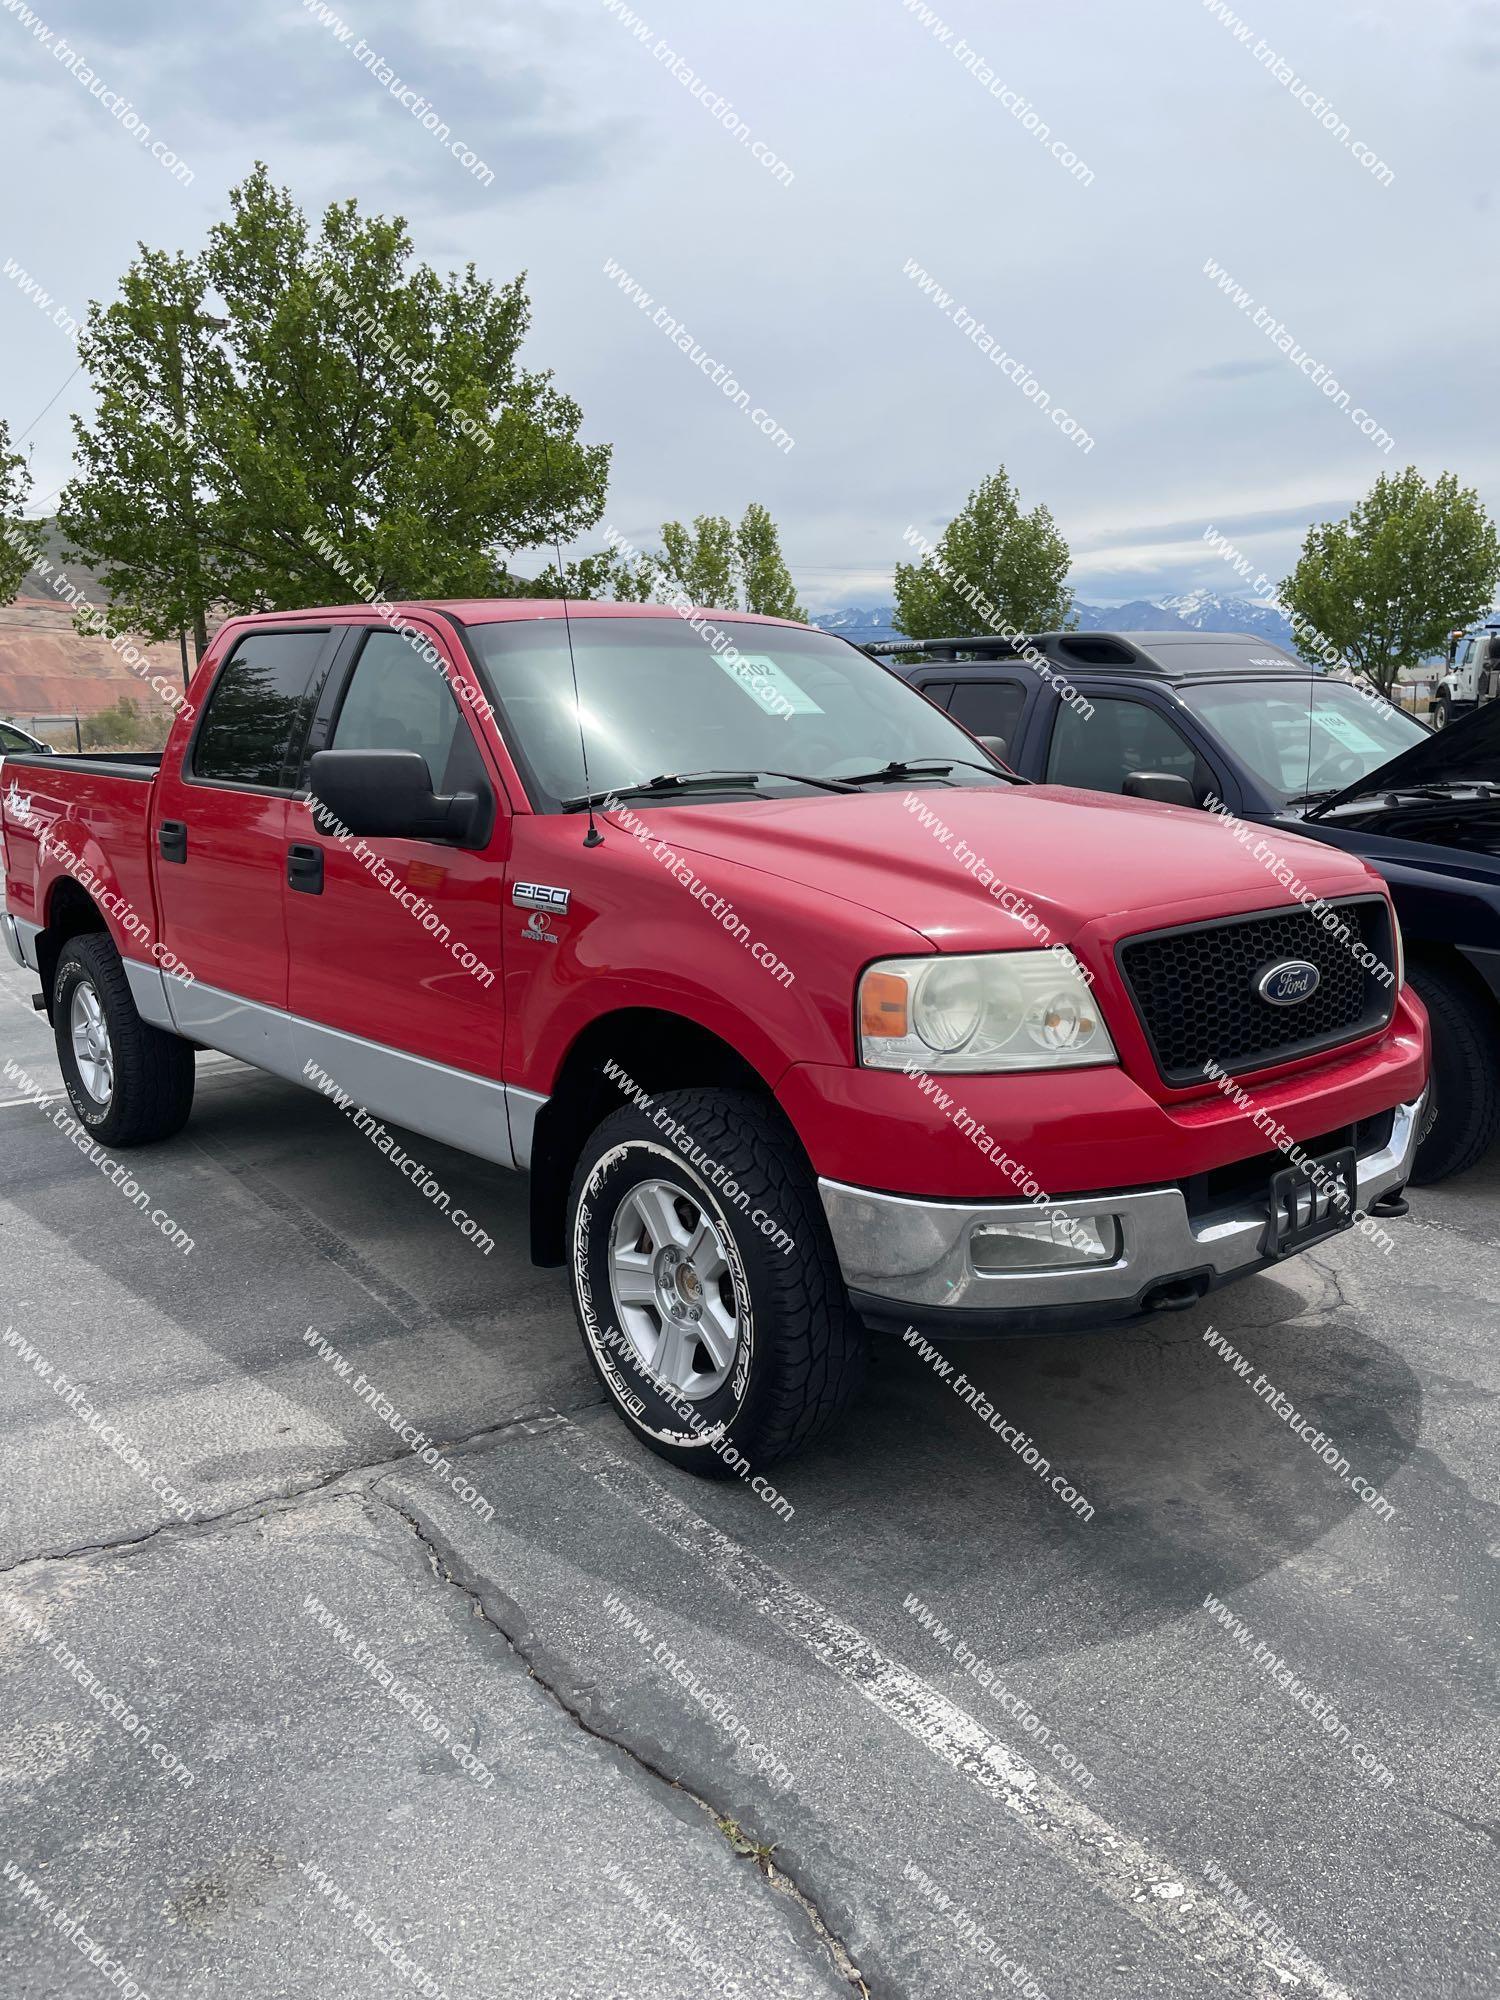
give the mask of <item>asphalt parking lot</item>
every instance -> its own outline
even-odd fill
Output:
[[[194,1246],[178,1247],[28,1102],[0,1105],[0,1437],[0,1991],[10,2000],[107,1993],[362,1996],[988,1995],[1185,2000],[1234,1995],[1494,1996],[1500,1798],[1495,1717],[1500,1160],[1417,1199],[1389,1254],[1350,1234],[1191,1313],[1105,1334],[953,1349],[955,1359],[1093,1507],[1072,1510],[910,1348],[881,1343],[866,1396],[830,1446],[778,1469],[784,1505],[683,1475],[639,1450],[600,1404],[559,1275],[526,1262],[524,1184],[464,1156],[412,1142],[496,1247],[483,1255],[325,1101],[215,1057],[184,1135],[131,1157],[131,1171]],[[0,976],[0,1052],[39,1084],[57,1081],[49,1033],[8,964]],[[1349,1463],[1344,1477],[1202,1337],[1211,1323]],[[434,1443],[428,1464],[397,1433],[405,1418]]]

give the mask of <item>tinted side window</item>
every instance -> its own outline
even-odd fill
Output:
[[[947,681],[923,680],[918,684],[920,692],[945,709],[950,706],[954,683]]]
[[[456,700],[443,677],[409,641],[392,631],[373,631],[364,644],[341,703],[329,745],[333,749],[414,750],[424,756],[433,786],[441,792],[458,732],[463,728]]]
[[[239,642],[212,689],[194,752],[192,773],[199,778],[231,784],[281,787],[287,759],[305,724],[311,679],[328,637],[326,632],[252,633]]]
[[[1012,680],[999,680],[987,682],[961,682],[956,685],[949,708],[955,719],[976,736],[996,737],[1009,748],[1024,705],[1026,691],[1023,684]]]
[[[1058,710],[1047,761],[1047,782],[1122,794],[1126,775],[1137,772],[1175,773],[1188,779],[1201,799],[1213,785],[1211,773],[1176,726],[1166,716],[1138,701],[1091,695],[1092,716],[1066,705]]]
[[[0,750],[27,751],[34,748],[32,742],[19,731],[0,723]]]

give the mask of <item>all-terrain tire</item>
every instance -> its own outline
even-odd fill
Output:
[[[170,1137],[183,1127],[191,1111],[195,1078],[193,1049],[185,1040],[144,1023],[136,1008],[120,956],[106,932],[88,932],[69,939],[60,951],[53,978],[52,1013],[58,1058],[68,1095],[81,1122],[98,1142],[119,1148],[140,1145]],[[113,1080],[104,1097],[94,1095],[84,1080],[74,1040],[75,1001],[85,1007],[91,994],[102,1015]]]
[[[774,1109],[749,1092],[691,1089],[662,1093],[647,1109],[631,1104],[609,1115],[591,1135],[576,1167],[568,1204],[568,1258],[576,1313],[589,1357],[612,1405],[644,1445],[680,1466],[706,1475],[747,1477],[815,1440],[843,1413],[863,1381],[866,1333],[850,1307],[813,1176],[794,1136]],[[700,1266],[718,1271],[717,1357],[680,1323],[674,1332],[703,1373],[677,1387],[653,1373],[652,1319],[664,1344],[671,1328],[659,1304],[618,1304],[616,1286],[665,1268],[672,1312],[694,1313],[669,1282],[697,1242]],[[656,1244],[636,1200],[679,1232],[683,1248]],[[698,1277],[686,1272],[687,1300],[706,1306]],[[733,1316],[733,1342],[725,1343],[721,1322]],[[628,1258],[641,1263],[639,1274],[622,1271]],[[637,1227],[640,1249],[627,1247]]]
[[[1463,980],[1443,968],[1417,962],[1409,971],[1409,980],[1431,1016],[1432,1050],[1431,1088],[1436,1109],[1417,1151],[1412,1177],[1413,1184],[1428,1185],[1469,1169],[1486,1152],[1500,1128],[1500,1045],[1493,1002],[1468,988]]]

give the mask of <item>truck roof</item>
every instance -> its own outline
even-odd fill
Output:
[[[497,598],[460,600],[381,600],[306,607],[293,610],[237,614],[233,623],[256,623],[279,619],[303,620],[336,614],[345,615],[436,612],[466,625],[563,617],[562,599]],[[672,605],[568,599],[568,615],[575,620],[598,616],[659,618],[692,616],[717,622],[733,621],[804,628],[800,622],[737,610],[696,608],[681,613]]]
[[[1315,670],[1274,643],[1248,633],[1053,631],[1008,638],[989,635],[869,644],[866,649],[876,657],[898,659],[924,658],[960,664],[1020,660],[1035,652],[1067,671],[1113,669],[1177,682],[1235,676],[1285,675],[1307,679]]]

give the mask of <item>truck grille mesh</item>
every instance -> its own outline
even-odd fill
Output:
[[[1384,899],[1370,898],[1328,906],[1377,962],[1373,970],[1356,961],[1349,941],[1302,908],[1146,934],[1121,942],[1116,953],[1162,1077],[1173,1086],[1202,1081],[1210,1059],[1227,1071],[1249,1071],[1360,1037],[1382,1026],[1393,1011],[1395,989],[1377,977],[1378,968],[1393,965],[1390,919]],[[1256,989],[1266,969],[1287,958],[1307,961],[1318,967],[1320,981],[1310,998],[1290,1006],[1271,1005]]]

